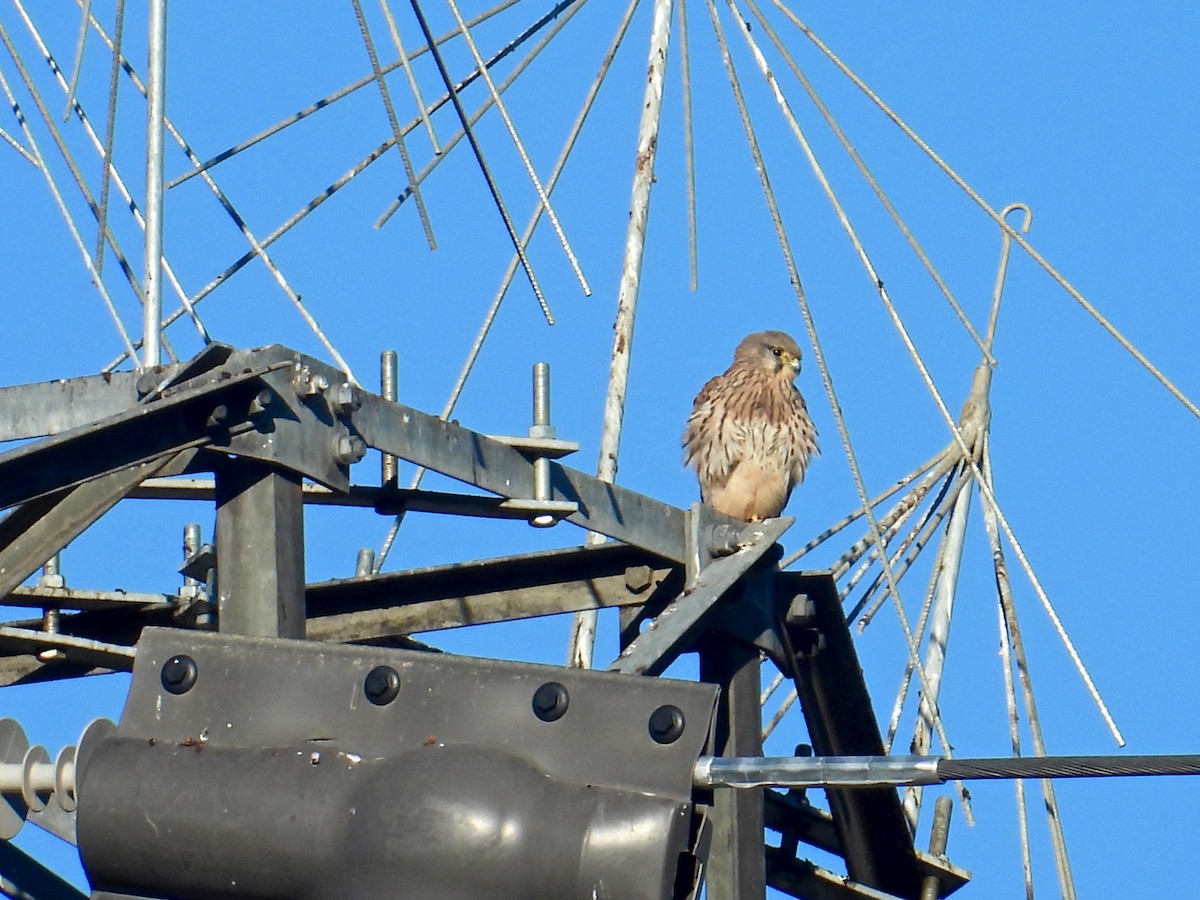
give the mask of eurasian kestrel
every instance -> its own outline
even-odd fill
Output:
[[[696,470],[703,502],[733,518],[752,521],[781,515],[793,488],[802,481],[811,456],[818,454],[817,433],[807,411],[806,402],[793,383],[801,366],[801,351],[792,337],[781,331],[765,331],[749,335],[736,347],[733,363],[724,373],[709,380],[697,395],[683,435],[684,464]]]

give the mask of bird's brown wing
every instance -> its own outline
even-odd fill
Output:
[[[684,464],[696,471],[701,490],[701,498],[707,503],[713,491],[726,483],[741,459],[741,451],[744,435],[736,420],[730,416],[729,400],[734,380],[731,371],[708,380],[697,396],[683,434]]]

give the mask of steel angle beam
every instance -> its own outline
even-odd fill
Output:
[[[469,625],[578,611],[583,609],[637,605],[678,593],[682,586],[682,568],[625,544],[614,544],[567,549],[356,578],[340,579],[307,586],[308,632],[309,638],[342,642],[368,640]]]
[[[533,462],[529,456],[503,442],[371,394],[363,394],[361,407],[350,416],[355,430],[372,447],[507,498],[528,499],[534,496]],[[612,485],[556,462],[550,462],[552,501],[578,504],[578,511],[565,517],[566,521],[660,555],[675,562],[684,562],[686,554],[685,511],[616,485]]]
[[[747,543],[731,555],[718,558],[702,568],[689,589],[668,605],[619,656],[608,668],[617,673],[659,675],[699,634],[713,608],[724,598],[746,573],[774,547],[777,540],[791,525],[795,519],[786,517],[765,520],[742,532],[752,535]]]
[[[77,677],[101,671],[130,670],[136,645],[143,628],[149,625],[173,625],[176,606],[156,605],[151,607],[117,611],[89,611],[59,616],[57,633],[43,631],[41,619],[5,623],[0,629],[0,686]]]
[[[136,465],[170,454],[211,443],[229,423],[212,421],[215,414],[233,409],[238,425],[242,423],[253,392],[252,384],[268,371],[251,369],[214,382],[184,389],[178,393],[0,455],[0,509],[83,483],[106,473]]]
[[[86,895],[16,846],[7,841],[0,841],[0,895],[28,900],[88,900]]]
[[[184,467],[191,454],[167,454],[151,461],[104,474],[92,480],[57,493],[29,501],[13,511],[0,522],[0,598],[6,597],[27,578],[107,512],[143,480],[164,470],[169,463]]]
[[[812,615],[802,626],[815,629],[824,640],[813,652],[799,653],[794,658],[794,679],[815,756],[885,756],[885,750],[865,681],[832,575],[816,577],[814,573],[780,572],[778,588],[794,595],[806,595]],[[874,889],[904,897],[919,896],[921,877],[910,834],[895,787],[876,788],[826,789],[827,796],[850,879]]]
[[[6,596],[0,599],[0,605],[4,606],[67,610],[104,610],[115,611],[137,609],[156,606],[172,607],[178,602],[178,595],[170,594],[135,592],[120,590],[98,590],[69,587],[47,587],[35,584],[19,586]]]
[[[136,387],[140,374],[135,372],[115,372],[109,374],[66,379],[0,388],[0,442],[42,437],[68,431],[118,414],[136,404],[138,399]]]

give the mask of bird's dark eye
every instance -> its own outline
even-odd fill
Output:
[[[781,348],[772,348],[772,352],[775,357],[780,357],[782,353]]]

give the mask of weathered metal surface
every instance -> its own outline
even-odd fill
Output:
[[[350,416],[354,428],[370,446],[508,498],[534,498],[533,464],[525,455],[507,444],[374,395],[364,394],[362,406]],[[550,462],[551,500],[578,504],[578,510],[564,520],[651,551],[677,562],[685,559],[684,511],[619,486],[606,484],[577,470]]]
[[[758,790],[714,792],[710,818],[713,830],[706,882],[706,895],[709,900],[755,900],[765,897],[766,881],[763,852],[764,840],[763,792]],[[721,689],[714,735],[714,747],[721,756],[753,756],[762,753],[760,692],[761,688],[761,664],[757,649],[740,643],[729,643],[716,638],[702,646],[700,652],[700,676],[703,681],[717,684]]]
[[[596,608],[643,604],[680,591],[683,572],[660,559],[625,545],[611,544],[605,546],[578,548],[331,581],[308,586],[309,638],[334,641],[355,641]]]
[[[217,517],[216,533],[218,621],[221,631],[252,636],[304,638],[305,630],[304,530],[299,476],[262,464],[241,461],[218,468],[216,483]]]
[[[817,582],[811,577],[781,571],[777,589],[789,594],[805,593],[812,606],[813,616],[809,624],[823,637],[823,645],[816,652],[796,654],[794,680],[816,756],[885,756],[882,739],[855,649],[832,576]],[[912,841],[895,787],[826,790],[850,880],[902,897],[916,898],[920,892],[920,877]]]
[[[134,895],[319,898],[338,895],[371,898],[412,894],[437,900],[501,896],[589,900],[596,896],[665,900],[672,896],[681,856],[687,852],[691,813],[691,768],[709,740],[716,691],[708,685],[422,653],[153,629],[143,637],[128,702],[116,732],[80,749],[78,831],[82,859],[96,889]],[[653,716],[664,706],[675,707],[685,725],[665,744],[654,737]],[[165,674],[185,657],[193,663],[187,688]],[[487,852],[487,865],[471,864]]]
[[[608,668],[613,671],[631,674],[659,675],[700,632],[706,617],[718,602],[722,600],[746,573],[769,552],[777,540],[795,521],[791,517],[764,520],[751,528],[749,542],[732,554],[715,560],[703,568],[692,586],[664,609],[620,655]]]
[[[140,481],[159,472],[172,460],[173,455],[165,455],[149,462],[104,474],[93,480],[58,493],[30,501],[0,521],[0,597],[5,597],[41,566],[47,560],[52,558],[122,499]]]
[[[19,440],[42,437],[68,431],[117,414],[135,405],[138,399],[137,390],[138,372],[115,372],[104,376],[88,376],[0,388],[0,441]]]

